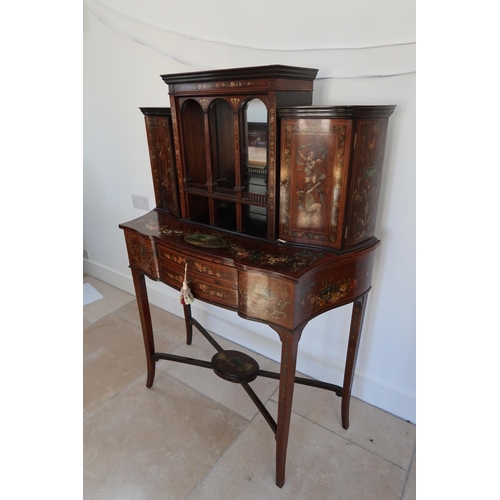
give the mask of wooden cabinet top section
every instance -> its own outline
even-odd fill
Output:
[[[317,119],[326,118],[341,118],[345,119],[370,118],[387,118],[391,116],[397,106],[393,105],[369,105],[319,106],[298,106],[278,108],[278,118],[313,118]]]
[[[227,93],[250,93],[258,91],[277,91],[312,90],[314,80],[317,74],[317,69],[280,65],[261,66],[194,72],[160,75],[164,82],[169,85],[169,92],[172,96],[195,91],[203,91],[204,94],[213,92],[218,93],[222,92]]]

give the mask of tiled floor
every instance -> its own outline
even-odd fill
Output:
[[[84,500],[248,499],[411,500],[416,498],[415,426],[355,398],[351,404],[350,430],[346,431],[340,426],[340,400],[328,391],[298,385],[295,389],[287,459],[286,482],[281,490],[275,484],[275,441],[271,429],[241,387],[224,381],[207,369],[163,361],[158,361],[155,382],[151,389],[145,388],[145,355],[135,297],[89,276],[84,276],[84,282],[88,282],[102,294],[104,298],[83,307],[84,349]],[[185,345],[184,320],[152,305],[152,316],[157,351],[210,360],[215,351],[199,333],[194,333],[192,346]],[[277,411],[277,381],[261,378],[250,384],[275,419]],[[278,371],[279,364],[252,352],[262,369]],[[214,336],[226,348],[248,351],[224,339]]]

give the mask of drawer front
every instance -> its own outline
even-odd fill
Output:
[[[230,267],[218,264],[184,254],[159,245],[158,249],[160,269],[160,279],[171,286],[180,289],[183,285],[186,262],[188,266],[187,273],[187,279],[194,297],[203,300],[216,303],[231,308],[236,309],[238,301],[237,293],[236,270]]]
[[[216,302],[236,310],[238,304],[237,289],[224,288],[211,284],[193,281],[190,284],[194,297],[211,302]]]
[[[167,267],[160,261],[160,277],[162,281],[171,286],[180,290],[182,286],[184,277],[180,270],[175,271]]]
[[[163,267],[180,273],[184,276],[185,263],[189,264],[187,272],[188,278],[194,281],[200,281],[224,287],[236,288],[236,270],[230,267],[217,264],[190,256],[159,246],[158,248],[160,261]]]
[[[232,308],[236,309],[238,300],[236,287],[226,287],[215,284],[210,278],[204,279],[203,275],[188,272],[188,283],[195,299],[205,300],[209,302],[214,302]],[[160,260],[160,278],[167,284],[177,289],[181,289],[184,279],[184,269],[179,267],[166,264],[165,261]]]

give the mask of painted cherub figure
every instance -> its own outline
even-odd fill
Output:
[[[299,208],[304,212],[312,219],[318,217],[324,201],[324,195],[323,182],[326,176],[323,170],[322,163],[328,152],[324,148],[311,146],[301,146],[298,150],[296,159],[297,165],[302,167],[297,169],[298,172],[303,172],[302,183],[297,189],[299,204]]]

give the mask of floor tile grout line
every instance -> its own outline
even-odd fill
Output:
[[[116,398],[119,394],[131,386],[138,382],[138,380],[146,376],[147,376],[147,370],[142,372],[139,376],[127,385],[123,387],[99,406],[83,419],[83,423],[91,416],[100,409],[107,405],[111,401]],[[183,384],[183,385],[192,389],[215,402],[217,402],[212,398],[198,391],[181,380],[167,373],[159,367],[158,369],[164,374],[170,377]],[[117,315],[120,318],[134,326],[137,327],[135,324]],[[101,319],[103,319],[115,313],[117,311],[113,311]],[[219,404],[225,408],[235,413],[234,411],[220,403]],[[173,351],[185,344],[179,344]],[[193,338],[198,333],[194,332],[193,334]],[[173,340],[172,343],[177,344]],[[241,416],[247,420],[246,418]]]
[[[410,463],[405,480],[405,482],[403,486],[403,490],[401,496],[401,500],[403,500],[406,490],[411,472],[414,461],[416,454],[416,444],[411,458]]]
[[[226,454],[235,444],[253,421],[257,417],[257,413],[250,421],[244,417],[247,422],[245,426],[240,432],[233,440],[224,451],[220,456],[212,465],[206,474],[199,482],[191,491],[185,499],[185,500],[189,500],[201,487],[203,483],[208,477],[221,460]]]
[[[86,319],[90,324],[86,326],[83,327],[83,331],[90,327],[96,325],[98,322],[107,318],[111,315],[114,314],[123,307],[124,307],[133,301],[130,301],[110,311],[102,317],[98,318],[97,320],[93,321]],[[126,319],[119,316],[122,319],[136,326],[138,326]],[[83,319],[85,320],[85,316]]]
[[[315,425],[339,437],[360,448],[382,459],[390,464],[395,466],[405,471],[409,472],[411,465],[411,459],[410,461],[410,465],[408,469],[403,466],[397,464],[373,451],[367,448],[362,445],[357,443],[332,429],[330,429],[306,416],[298,412],[293,409],[293,402],[292,405],[292,413],[293,413],[305,419]],[[276,401],[271,399],[271,401],[277,405],[279,403]],[[277,392],[275,391],[270,398]]]
[[[83,422],[84,422],[98,411],[107,405],[120,394],[125,390],[137,383],[140,379],[145,377],[146,375],[146,371],[144,371],[135,379],[127,385],[123,387],[115,394],[109,398],[98,407],[91,412],[90,414],[85,417],[84,416]]]
[[[119,306],[115,306],[115,308],[107,313],[105,316],[94,321],[87,320],[90,324],[83,328],[83,330],[93,325],[124,307],[132,302],[136,302],[136,296],[118,288],[95,277],[87,274],[87,277],[91,277],[118,291],[131,296],[131,300]],[[98,300],[82,306],[86,308],[86,306],[103,299],[99,299]],[[103,296],[102,298],[106,298],[105,292],[103,293],[96,289]],[[83,284],[88,283],[92,285],[92,283],[87,282],[83,281]],[[84,276],[84,280],[86,277]]]
[[[392,465],[407,472],[410,470],[402,466],[397,464],[373,451],[361,445],[331,429],[328,428],[323,425],[296,411],[292,408],[292,413],[308,421],[312,424],[317,426],[347,441],[351,444],[356,446],[362,449]],[[272,399],[274,395],[279,389],[278,387],[266,402],[266,404],[270,401],[277,405],[278,405],[278,402]]]
[[[249,421],[248,423],[235,438],[218,459],[212,466],[205,476],[193,489],[190,493],[184,500],[189,500],[201,487],[203,483],[208,477],[212,471],[222,459],[235,444],[250,425],[257,417],[262,416],[259,410]],[[263,404],[266,405],[270,401],[272,397],[280,388],[276,388],[272,393]]]
[[[162,373],[182,384],[190,389],[195,391],[211,400],[220,405],[224,408],[240,416],[249,422],[251,422],[259,412],[258,409],[256,414],[253,415],[251,420],[232,409],[228,407],[222,403],[207,395],[199,391],[182,380],[174,375],[163,370],[160,367],[159,369]],[[176,363],[173,360],[172,363]],[[202,367],[197,367],[200,368]]]
[[[404,467],[395,463],[379,454],[348,438],[331,429],[329,429],[323,425],[319,423],[314,421],[307,417],[297,412],[295,412],[292,408],[292,412],[301,417],[307,420],[313,424],[349,442],[350,444],[362,449],[377,457],[394,466],[407,472],[409,472]]]
[[[218,404],[227,410],[240,416],[248,422],[251,422],[259,412],[258,412],[249,419],[240,414],[236,412],[232,409],[217,401],[211,397],[199,391],[173,375],[165,371],[160,368],[156,368],[164,375],[180,383],[186,387],[196,392],[204,397],[209,399]],[[122,388],[115,394],[109,398],[93,411],[83,419],[83,423],[84,422],[102,408],[104,407],[124,391],[130,387],[135,384],[142,378],[146,377],[148,371],[144,371],[135,379],[127,385]],[[144,385],[148,390],[148,388]]]

